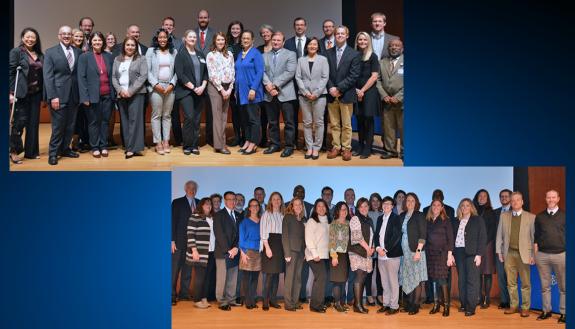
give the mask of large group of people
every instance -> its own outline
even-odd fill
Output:
[[[170,154],[172,146],[181,146],[185,155],[200,155],[200,117],[205,112],[205,139],[217,153],[229,154],[226,132],[229,108],[232,114],[234,137],[229,146],[238,146],[242,155],[254,154],[262,146],[264,155],[281,151],[281,157],[290,157],[298,147],[305,150],[304,159],[318,160],[320,150],[326,151],[328,160],[340,156],[347,161],[354,156],[364,159],[372,154],[375,117],[381,115],[383,152],[381,158],[403,157],[402,147],[396,141],[403,138],[403,45],[398,37],[385,32],[386,18],[383,13],[371,14],[372,32],[359,32],[352,42],[348,28],[327,18],[322,25],[324,35],[320,38],[306,35],[308,22],[300,16],[293,21],[295,35],[290,38],[268,24],[262,24],[259,33],[265,43],[256,48],[254,32],[245,28],[240,21],[230,22],[226,33],[210,27],[208,10],[199,10],[196,28],[185,31],[182,37],[175,36],[175,20],[171,17],[164,18],[161,27],[154,32],[149,48],[142,44],[139,25],[128,25],[123,41],[113,34],[96,31],[94,20],[89,17],[81,18],[76,29],[65,25],[58,29],[58,44],[43,52],[39,33],[33,27],[22,30],[20,44],[9,52],[10,100],[14,107],[10,132],[10,161],[18,165],[25,159],[39,159],[39,124],[41,101],[45,101],[50,109],[52,131],[49,144],[48,163],[55,166],[62,157],[79,158],[79,153],[88,152],[95,158],[108,157],[109,150],[118,146],[113,137],[115,119],[114,108],[119,110],[121,139],[126,159],[144,155],[147,107],[151,107],[150,121],[154,150],[159,155]],[[357,116],[358,144],[352,148],[352,114]],[[300,111],[303,119],[304,145],[298,145]],[[331,146],[327,139],[328,123],[331,134]],[[180,108],[185,121],[180,123]],[[280,114],[283,119],[283,129],[280,129]]]
[[[262,309],[281,308],[277,298],[279,284],[283,284],[283,309],[291,312],[303,309],[303,304],[309,302],[309,311],[324,313],[331,307],[338,312],[348,312],[369,313],[369,306],[380,305],[376,312],[391,315],[406,311],[410,315],[417,314],[426,300],[433,304],[429,314],[450,315],[452,273],[457,271],[459,310],[467,316],[474,316],[478,308],[485,309],[491,306],[492,275],[497,275],[500,291],[498,308],[508,315],[517,313],[522,317],[528,317],[531,306],[530,265],[536,265],[541,279],[542,311],[536,320],[551,318],[551,272],[555,273],[560,293],[560,323],[565,323],[565,213],[558,208],[559,194],[554,190],[547,191],[545,198],[547,209],[536,215],[523,209],[523,195],[520,191],[501,190],[499,196],[501,207],[493,209],[488,190],[480,189],[473,199],[464,197],[455,209],[445,204],[441,189],[434,190],[429,206],[422,209],[418,194],[398,190],[393,197],[373,193],[369,198],[361,197],[355,202],[355,192],[351,187],[346,190],[342,201],[333,204],[333,189],[327,186],[322,189],[321,196],[312,204],[305,201],[305,188],[299,184],[294,188],[293,197],[287,203],[279,192],[273,192],[265,204],[266,191],[261,187],[255,188],[253,197],[248,202],[244,195],[228,191],[222,195],[214,194],[201,200],[197,199],[198,183],[189,180],[185,185],[186,195],[172,202],[172,305],[182,300],[190,300],[190,287],[197,308],[211,307],[210,301],[217,300],[219,309],[229,311],[234,306],[244,305],[248,309],[258,308],[256,290],[260,271],[262,275]],[[306,289],[310,268],[313,275],[311,294]],[[518,277],[521,281],[521,304],[519,304]],[[189,283],[193,267],[196,272],[193,284]],[[377,287],[370,287],[375,271]],[[280,273],[286,274],[280,283]]]

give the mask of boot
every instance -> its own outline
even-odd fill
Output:
[[[362,303],[362,299],[363,287],[361,283],[355,283],[353,284],[354,292],[354,301],[353,308],[354,312],[362,313],[367,315],[368,311],[363,307]]]
[[[434,314],[438,312],[440,308],[438,297],[437,284],[436,282],[432,282],[433,300],[433,307],[430,311],[429,314]]]
[[[448,291],[448,287],[449,286],[445,285],[440,288],[442,288],[442,292],[443,298],[442,297],[444,309],[442,315],[445,317],[449,316],[450,308],[450,296]]]

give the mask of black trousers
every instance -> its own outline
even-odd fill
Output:
[[[76,119],[75,128],[75,132],[78,136],[79,140],[82,144],[89,144],[89,136],[88,119],[86,111],[89,108],[82,104],[79,104]],[[79,148],[82,145],[78,145]]]
[[[27,95],[25,98],[18,99],[16,103],[13,116],[12,129],[10,132],[10,141],[9,143],[10,153],[14,153],[19,154],[24,151],[24,157],[33,159],[39,155],[39,128],[40,108],[42,99],[42,95],[41,91],[36,93]],[[22,142],[22,134],[25,128],[26,134],[25,143]]]
[[[78,105],[74,103],[64,104],[60,103],[60,109],[56,110],[50,106],[52,132],[49,144],[49,157],[55,157],[70,150],[70,145],[74,131],[76,120]]]
[[[178,146],[182,144],[183,140],[182,133],[182,128],[180,118],[180,100],[175,99],[174,101],[173,108],[171,114],[171,118],[172,130],[174,138],[174,145]]]
[[[246,133],[246,140],[255,144],[259,144],[261,137],[261,129],[260,114],[261,112],[259,104],[246,104],[241,106],[242,117],[245,131]]]
[[[295,141],[295,130],[294,117],[293,113],[295,109],[293,102],[289,101],[285,102],[280,102],[277,97],[274,97],[271,102],[264,102],[265,111],[267,115],[268,120],[270,144],[281,148],[280,129],[279,125],[280,117],[280,112],[282,113],[284,121],[284,142],[286,148],[293,148]]]
[[[203,113],[204,111],[205,117],[205,129],[206,143],[212,146],[213,146],[213,120],[212,116],[211,105],[209,97],[207,97],[207,87],[201,97],[205,98],[201,106]]]
[[[97,150],[107,149],[108,143],[108,130],[110,117],[112,112],[113,102],[109,94],[101,97],[99,103],[92,103],[87,107],[85,107],[85,113],[88,119],[89,143],[92,151]]]
[[[369,155],[371,153],[371,149],[373,144],[374,132],[374,117],[368,117],[359,115],[357,116],[358,130],[359,147],[358,151],[365,155]]]
[[[194,278],[193,287],[193,302],[200,302],[203,298],[207,298],[208,287],[207,282],[207,274],[208,268],[202,266],[197,265],[193,266],[195,274]]]
[[[186,263],[185,259],[186,257],[185,252],[185,248],[180,248],[172,254],[172,296],[173,300],[177,296],[181,299],[186,299],[190,297],[189,292],[191,277],[192,267]],[[179,297],[176,292],[178,278],[181,273],[180,284],[180,288]],[[215,261],[214,263],[214,269],[215,267]]]
[[[383,294],[383,288],[381,282],[381,277],[378,269],[377,268],[377,258],[372,258],[373,263],[373,271],[367,274],[365,286],[366,292],[366,296],[372,296],[372,277],[375,272],[376,278],[376,283],[377,295],[375,296],[382,296]]]
[[[457,265],[458,278],[459,298],[462,306],[469,312],[474,312],[477,306],[480,296],[480,267],[475,266],[474,261],[475,255],[470,256],[466,255],[464,248],[455,248],[454,253],[455,261]]]
[[[303,264],[301,272],[301,280],[300,295],[300,299],[304,299],[307,300],[307,285],[309,274],[309,265],[307,262],[303,262]]]
[[[206,97],[196,95],[192,93],[180,99],[180,103],[182,106],[184,114],[183,135],[183,149],[197,149],[199,144],[200,134],[200,122],[202,107],[202,105],[205,101]]]
[[[279,282],[279,273],[266,273],[263,277],[263,290],[264,306],[269,306],[269,302],[275,303],[277,298],[277,294]]]
[[[242,126],[241,112],[241,108],[237,101],[235,97],[235,93],[232,94],[230,101],[230,105],[232,112],[232,121],[234,132],[235,142],[241,146],[245,141],[245,132],[243,124]],[[264,127],[263,125],[262,123],[262,127]]]
[[[124,144],[126,152],[140,152],[144,150],[144,120],[141,118],[144,114],[144,110],[143,106],[145,98],[145,94],[136,94],[129,98],[122,98],[118,99],[118,103],[121,119],[121,127],[124,140]]]
[[[259,275],[259,271],[242,271],[242,286],[241,290],[245,293],[244,300],[246,306],[251,306],[255,305],[255,301],[258,279]]]
[[[318,262],[311,260],[307,262],[312,271],[314,278],[311,297],[310,307],[318,309],[321,308],[324,303],[325,293],[325,287],[327,279],[326,264],[326,260],[321,258]]]
[[[261,136],[261,141],[260,145],[262,146],[267,145],[268,141],[268,129],[269,131],[268,119],[266,111],[264,110],[265,111],[261,111],[260,116]],[[244,140],[242,141],[245,141],[245,130],[244,133]]]
[[[294,147],[297,147],[299,132],[299,103],[297,99],[294,101],[292,101],[293,109],[293,113],[294,133]],[[297,95],[297,89],[296,91],[296,97]]]

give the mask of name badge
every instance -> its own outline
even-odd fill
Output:
[[[398,69],[397,72],[399,75],[404,75],[404,68],[402,67]]]

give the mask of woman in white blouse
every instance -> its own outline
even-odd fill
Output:
[[[310,306],[311,312],[325,313],[327,308],[324,304],[325,291],[327,272],[327,263],[326,261],[329,257],[329,226],[327,212],[329,208],[326,202],[322,199],[318,199],[315,203],[311,216],[305,227],[305,241],[306,243],[305,256],[314,276]]]
[[[230,152],[226,147],[226,137],[225,132],[227,121],[227,114],[230,102],[235,75],[234,64],[234,56],[228,49],[226,38],[223,32],[219,32],[214,36],[211,50],[206,57],[209,80],[208,89],[207,89],[211,104],[211,108],[213,119],[213,145],[216,153],[230,154]]]
[[[278,192],[273,192],[270,196],[266,209],[262,217],[260,225],[260,234],[263,246],[262,257],[262,273],[265,274],[263,282],[263,310],[268,311],[270,306],[277,308],[281,308],[276,301],[280,273],[284,272],[284,257],[282,241],[282,224],[285,210],[282,195]]]

